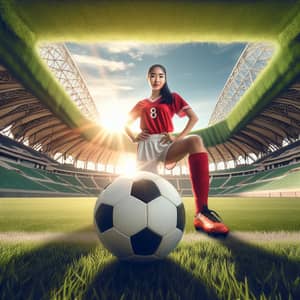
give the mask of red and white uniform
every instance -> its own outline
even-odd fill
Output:
[[[173,142],[167,143],[161,143],[161,138],[163,137],[163,133],[170,132],[174,130],[172,119],[175,114],[181,117],[186,116],[186,110],[190,108],[188,104],[181,96],[176,93],[172,93],[173,99],[172,104],[164,104],[160,103],[161,97],[154,100],[147,98],[138,102],[129,113],[132,119],[140,118],[140,126],[141,130],[147,130],[150,135],[147,139],[138,142],[137,157],[137,166],[139,170],[142,170],[157,173],[158,164],[161,162],[165,163],[165,159],[168,151]],[[176,163],[173,163],[168,165],[164,164],[166,168],[170,169],[174,167]]]
[[[154,100],[147,98],[138,102],[133,108],[130,112],[130,116],[134,119],[140,117],[140,126],[141,130],[147,130],[151,134],[159,134],[167,132],[172,132],[174,129],[172,119],[175,114],[181,117],[186,115],[186,111],[190,106],[180,95],[176,93],[172,93],[173,99],[173,103],[169,105],[170,104],[160,104],[161,97]]]

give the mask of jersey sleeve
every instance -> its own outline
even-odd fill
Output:
[[[186,116],[186,110],[190,108],[191,108],[189,104],[178,94],[177,93],[173,93],[173,97],[174,103],[173,101],[174,109],[174,113],[176,113],[179,117],[183,117]]]
[[[136,118],[140,117],[142,109],[142,101],[139,101],[130,111],[128,114],[129,118],[133,120],[138,119]]]

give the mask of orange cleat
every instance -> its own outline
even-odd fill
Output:
[[[199,214],[195,216],[194,221],[194,226],[196,230],[202,231],[210,235],[221,235],[225,236],[229,233],[229,229],[226,225],[222,223],[222,219],[221,218],[215,211],[211,210],[206,207],[204,207],[204,208]]]

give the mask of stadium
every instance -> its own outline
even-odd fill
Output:
[[[300,202],[300,1],[157,1],[153,12],[153,1],[62,1],[0,1],[0,234],[0,299],[289,299],[300,298],[299,220]],[[226,239],[214,239],[194,232],[192,223],[193,210],[192,191],[186,159],[182,160],[173,171],[160,170],[160,174],[176,188],[182,198],[186,213],[186,226],[183,240],[167,259],[157,263],[144,265],[122,264],[103,247],[95,236],[93,224],[93,209],[98,195],[120,175],[120,162],[135,157],[136,149],[124,133],[110,133],[97,121],[97,110],[84,78],[64,43],[71,41],[122,41],[126,40],[161,43],[214,42],[230,43],[244,41],[248,42],[225,84],[206,128],[197,128],[193,133],[201,136],[208,150],[210,163],[210,200],[213,207],[218,207],[232,231]],[[146,24],[143,19],[155,17],[158,24]]]

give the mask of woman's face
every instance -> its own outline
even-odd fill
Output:
[[[149,72],[148,76],[148,80],[149,84],[152,89],[157,91],[162,89],[162,88],[166,82],[166,77],[164,71],[159,67],[155,67]]]

